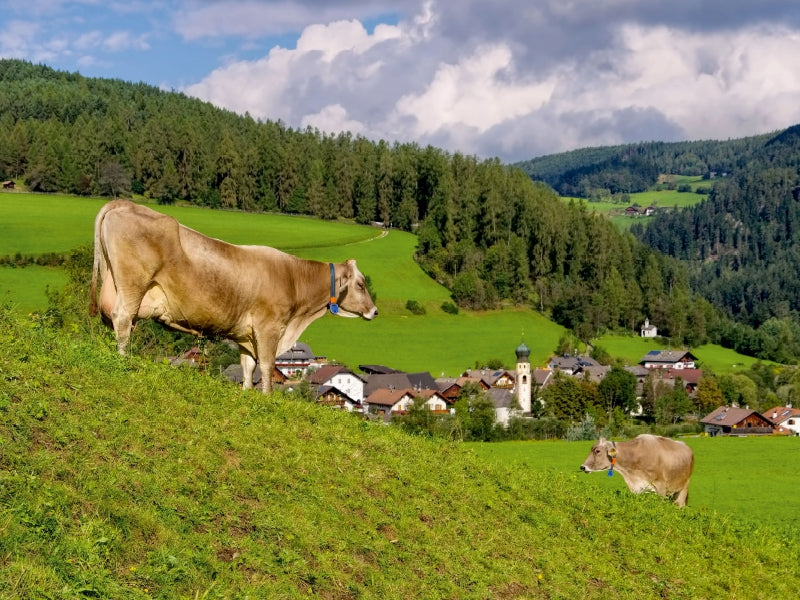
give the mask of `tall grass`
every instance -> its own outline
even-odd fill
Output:
[[[244,392],[191,371],[124,357],[88,336],[59,334],[40,322],[0,310],[0,598],[341,598],[346,599],[455,598],[789,598],[800,583],[796,567],[800,554],[798,537],[769,519],[757,524],[691,507],[681,510],[655,497],[617,493],[596,479],[579,479],[568,473],[485,462],[459,445],[422,439],[284,396]]]

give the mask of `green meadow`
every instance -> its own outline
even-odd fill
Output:
[[[636,217],[629,217],[624,214],[625,208],[634,205],[641,207],[653,206],[660,209],[684,208],[695,205],[704,200],[707,196],[698,194],[694,191],[701,186],[711,186],[710,182],[703,181],[700,176],[673,176],[676,186],[687,185],[691,186],[692,192],[682,192],[666,189],[661,185],[655,185],[648,191],[630,194],[630,200],[628,204],[607,201],[591,202],[577,198],[562,197],[565,202],[584,202],[588,210],[605,216],[610,219],[619,230],[626,231],[635,223],[643,224],[652,221],[653,217],[640,216]]]
[[[377,600],[597,599],[792,598],[799,587],[800,538],[796,490],[789,486],[779,499],[775,479],[784,482],[797,462],[797,440],[690,440],[698,459],[688,507],[681,510],[653,495],[636,496],[620,488],[621,478],[576,473],[589,443],[486,445],[479,447],[504,453],[485,458],[474,446],[424,438],[285,395],[242,390],[197,371],[118,354],[92,332],[51,329],[46,323],[0,307],[0,598],[10,600],[104,598],[142,600],[296,599]]]
[[[689,508],[704,512],[715,512],[728,518],[743,519],[757,524],[767,519],[777,519],[781,525],[800,532],[800,497],[797,493],[797,478],[794,470],[786,466],[800,464],[800,438],[771,436],[727,437],[712,438],[702,436],[682,438],[695,452],[695,467],[689,490]],[[630,494],[621,476],[607,477],[606,473],[585,474],[577,470],[589,453],[593,442],[535,441],[536,442],[465,443],[480,459],[518,468],[521,476],[568,475],[578,484],[587,488],[586,494],[592,495],[600,491],[616,490],[621,494]]]
[[[564,330],[534,311],[510,308],[478,313],[464,310],[453,316],[441,310],[442,303],[450,300],[448,291],[427,276],[412,259],[417,239],[414,235],[396,230],[386,231],[373,227],[282,215],[251,214],[184,207],[151,206],[157,210],[175,216],[184,224],[210,236],[234,242],[270,245],[304,258],[325,261],[340,261],[355,257],[361,270],[372,279],[381,316],[370,323],[327,315],[311,325],[301,338],[317,353],[355,368],[360,364],[382,364],[409,371],[428,371],[437,375],[453,376],[495,357],[510,365],[515,361],[514,351],[524,336],[531,349],[531,362],[543,366]],[[80,245],[91,244],[94,218],[103,201],[58,196],[0,193],[0,219],[11,224],[11,236],[3,238],[0,254],[37,254],[37,239],[51,240],[40,252],[63,252]],[[59,284],[52,271],[30,267],[22,269],[0,268],[0,291],[25,312],[46,307],[45,286]],[[415,316],[404,308],[408,300],[416,300],[426,308],[427,315]],[[31,233],[26,225],[35,222],[39,232]]]
[[[510,366],[515,362],[514,350],[523,338],[530,349],[533,366],[544,366],[565,330],[533,310],[513,307],[481,312],[463,310],[454,316],[441,310],[442,303],[450,301],[448,290],[428,277],[413,260],[417,237],[408,233],[334,221],[324,221],[297,216],[254,214],[189,207],[152,207],[173,216],[186,225],[208,235],[236,243],[269,245],[311,260],[340,261],[355,257],[361,270],[372,279],[380,314],[372,323],[327,315],[311,324],[301,338],[318,354],[355,368],[360,364],[383,364],[407,371],[429,371],[435,376],[454,376],[494,358]],[[33,255],[48,252],[66,252],[78,246],[92,244],[93,220],[104,200],[22,193],[0,193],[0,221],[7,225],[9,234],[0,238],[0,256],[16,254]],[[0,297],[27,313],[46,308],[45,288],[57,289],[66,281],[62,270],[42,267],[13,268],[0,266]],[[606,335],[595,341],[613,356],[623,358],[629,364],[635,364],[650,350],[664,348],[657,342],[634,336]],[[692,350],[703,364],[720,373],[747,367],[756,360],[710,344]],[[408,300],[417,300],[428,312],[422,316],[414,315],[404,308]]]

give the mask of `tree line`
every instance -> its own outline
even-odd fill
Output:
[[[414,231],[419,236],[415,259],[429,275],[450,289],[458,306],[479,309],[512,304],[532,306],[587,340],[609,330],[634,330],[648,316],[673,343],[696,345],[722,336],[730,321],[691,289],[689,272],[680,261],[664,256],[586,209],[580,202],[565,203],[546,183],[534,182],[519,168],[431,147],[371,140],[346,133],[330,135],[311,129],[293,130],[280,122],[253,120],[182,94],[118,80],[90,78],[16,60],[1,60],[0,65],[0,176],[24,181],[30,190],[111,197],[131,194],[162,203],[182,202],[215,208],[307,214],[326,219],[339,218]]]

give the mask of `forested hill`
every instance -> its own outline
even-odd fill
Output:
[[[740,322],[773,333],[763,338],[774,346],[773,355],[779,357],[787,341],[798,339],[800,316],[800,177],[800,126],[794,126],[754,147],[740,158],[742,165],[725,178],[717,180],[707,200],[688,210],[661,213],[648,227],[635,226],[633,230],[637,237],[654,248],[689,263],[693,288],[714,304],[724,308],[730,316]],[[736,343],[743,349],[751,342],[743,338]]]
[[[532,181],[521,169],[498,162],[411,144],[376,142],[348,134],[326,135],[314,130],[293,130],[279,122],[255,120],[181,94],[118,80],[89,78],[15,60],[0,60],[0,176],[32,191],[142,198],[163,203],[182,202],[217,208],[305,214],[327,219],[341,218],[363,223],[376,222],[418,233],[417,261],[426,272],[451,290],[454,300],[466,308],[493,308],[505,303],[532,306],[587,340],[612,329],[636,330],[646,317],[658,323],[659,331],[677,344],[746,339],[760,340],[761,332],[725,319],[709,302],[692,294],[685,265],[650,248],[578,204],[564,204],[547,184]],[[800,357],[800,335],[788,351]],[[757,356],[774,358],[759,341]]]
[[[747,156],[765,144],[774,134],[756,136],[726,141],[656,142],[579,149],[568,152],[539,157],[516,164],[533,179],[544,181],[563,196],[590,198],[601,196],[643,192],[656,183],[660,174],[672,174],[698,176],[708,176],[712,173],[726,173],[741,169],[747,165]]]

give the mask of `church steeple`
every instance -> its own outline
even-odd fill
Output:
[[[531,410],[532,382],[531,381],[530,348],[525,344],[524,339],[515,351],[517,359],[516,368],[516,390],[518,402],[522,410],[523,414],[529,414]]]
[[[530,348],[524,343],[524,339],[515,351],[517,358],[518,362],[522,360],[529,362]]]

